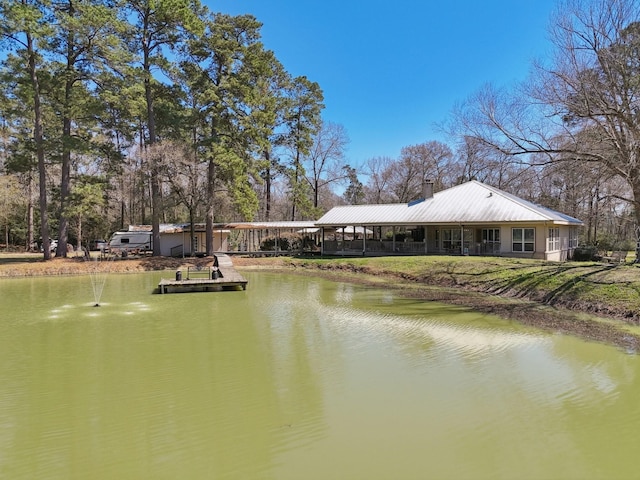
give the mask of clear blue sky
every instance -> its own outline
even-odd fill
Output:
[[[434,140],[447,140],[435,125],[446,120],[456,103],[464,100],[488,82],[501,86],[525,79],[533,59],[545,56],[550,50],[547,28],[557,0],[400,0],[392,1],[370,0],[204,0],[211,10],[231,14],[252,14],[263,23],[262,33],[264,46],[273,51],[289,73],[295,76],[304,75],[321,86],[325,96],[323,119],[344,125],[350,137],[346,160],[353,166],[359,166],[370,157],[381,156],[398,157],[402,147]]]

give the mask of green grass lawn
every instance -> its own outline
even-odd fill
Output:
[[[352,270],[372,274],[386,278],[395,277],[436,285],[462,287],[476,291],[521,297],[558,305],[579,305],[585,303],[607,308],[621,316],[640,315],[640,266],[630,263],[614,265],[591,262],[552,262],[529,259],[519,259],[496,257],[454,256],[396,256],[390,257],[292,259],[293,264],[310,268]]]

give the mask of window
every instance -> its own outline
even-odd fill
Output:
[[[512,228],[512,252],[534,252],[535,240],[535,228]]]
[[[547,247],[547,251],[556,251],[560,250],[560,240],[559,227],[549,228],[548,230]]]
[[[578,246],[578,229],[575,227],[570,227],[569,232],[569,248],[577,248]]]
[[[482,232],[482,239],[483,243],[489,243],[500,242],[500,229],[483,229]]]
[[[442,229],[442,249],[451,253],[462,253],[462,236],[463,232],[458,227],[453,229]],[[471,229],[465,228],[464,231],[464,248],[468,249],[473,237]]]

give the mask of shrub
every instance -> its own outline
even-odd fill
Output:
[[[294,233],[283,233],[279,236],[268,236],[263,239],[260,245],[260,249],[263,251],[274,251],[276,248],[276,240],[280,251],[297,251],[301,250],[303,242],[303,238],[300,234]]]
[[[598,250],[596,246],[582,246],[577,248],[576,248],[573,254],[573,260],[578,261],[592,261],[597,259]]]
[[[631,240],[627,239],[617,243],[615,250],[626,251],[635,251],[636,247],[636,243]]]

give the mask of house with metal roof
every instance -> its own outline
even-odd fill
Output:
[[[471,181],[439,192],[433,193],[433,183],[425,183],[424,198],[405,204],[359,205],[334,207],[314,223],[322,229],[322,253],[341,255],[436,254],[493,255],[533,258],[557,261],[563,261],[571,258],[578,243],[578,228],[584,224],[579,220],[567,215],[532,203],[493,187],[477,181]],[[353,227],[362,227],[371,231],[371,235],[345,235],[345,229]]]

